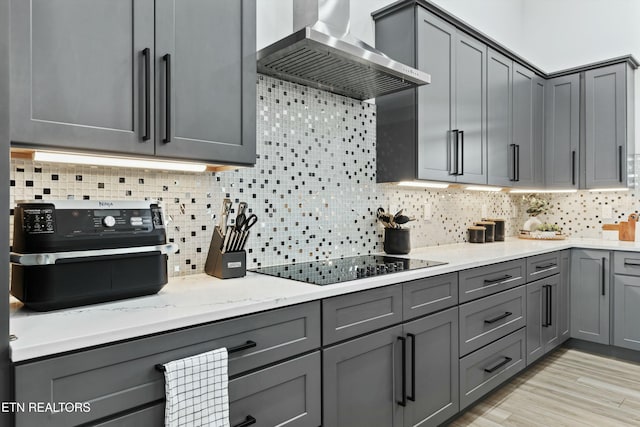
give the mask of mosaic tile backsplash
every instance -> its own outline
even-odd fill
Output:
[[[375,105],[259,75],[257,107],[257,161],[255,167],[226,172],[198,174],[148,171],[133,169],[59,165],[12,159],[10,193],[12,201],[26,199],[102,199],[111,200],[152,198],[161,200],[171,221],[167,229],[168,238],[180,245],[180,253],[169,256],[170,276],[202,273],[213,229],[218,220],[222,199],[229,196],[236,203],[246,201],[259,220],[248,241],[248,268],[378,252],[382,251],[383,230],[374,217],[377,208],[405,209],[405,214],[419,218],[411,223],[413,247],[438,245],[466,241],[466,227],[482,216],[483,206],[488,216],[507,218],[507,235],[514,235],[523,223],[523,206],[519,197],[503,193],[476,193],[456,189],[438,190],[404,189],[391,184],[375,184]],[[597,204],[605,199],[614,205],[614,211],[622,216],[635,198],[634,194],[599,196],[581,193],[553,199],[564,207],[552,213],[552,218],[577,235],[598,227]],[[422,219],[425,203],[431,206],[432,218],[429,222]]]

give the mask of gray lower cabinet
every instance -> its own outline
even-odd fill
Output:
[[[578,249],[572,251],[571,268],[571,337],[603,344],[610,344],[609,327],[610,305],[610,255],[608,251],[588,250]]]
[[[256,85],[255,38],[255,0],[226,1],[125,0],[121,1],[99,0],[89,3],[66,0],[52,2],[11,0],[12,39],[11,108],[11,140],[14,145],[32,148],[51,147],[77,151],[93,151],[192,159],[217,164],[224,163],[255,164],[255,107]]]
[[[625,62],[605,67],[586,71],[584,74],[585,84],[584,94],[585,98],[585,158],[586,188],[627,187],[629,173],[627,169],[628,159],[634,152],[635,144],[632,125],[633,121],[633,71]],[[629,92],[627,85],[631,88]]]
[[[558,321],[560,342],[562,343],[570,338],[571,334],[570,322],[571,318],[571,250],[567,249],[560,252],[560,262],[561,268],[559,273],[560,277],[558,296],[559,306]]]
[[[387,16],[376,21],[376,46],[395,59],[431,73],[432,83],[419,88],[377,98],[377,134],[378,182],[388,182],[419,179],[469,183],[486,184],[487,175],[486,162],[486,45],[463,32],[418,5]],[[416,159],[414,164],[407,164],[406,159]]]
[[[559,288],[560,290],[560,275],[555,275],[526,285],[527,317],[527,366],[540,357],[560,344],[560,313],[562,309]]]
[[[487,59],[487,107],[488,111],[487,118],[488,153],[488,184],[502,186],[512,186],[517,179],[517,150],[512,141],[512,117],[513,61],[490,48]]]
[[[515,260],[464,270],[459,272],[459,299],[461,303],[466,302],[519,286],[527,282],[526,263],[526,259],[517,259]]]
[[[395,326],[323,350],[323,425],[337,427],[398,427],[403,425],[403,407],[397,402],[402,402],[402,371],[401,366],[402,350],[402,326]]]
[[[165,413],[165,407],[164,403],[158,403],[151,406],[136,410],[132,412],[103,421],[89,424],[92,427],[156,427],[164,425]]]
[[[640,313],[638,309],[640,306],[640,253],[616,251],[614,254],[614,302],[613,307],[614,311],[613,320],[613,345],[636,350],[640,350]]]
[[[454,307],[410,322],[361,337],[323,350],[323,403],[324,425],[354,427],[438,425],[459,412],[458,371],[458,308]]]
[[[579,169],[580,159],[579,155],[580,101],[580,78],[578,74],[572,74],[547,80],[545,92],[545,188],[578,188],[579,182]]]

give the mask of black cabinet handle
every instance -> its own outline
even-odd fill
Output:
[[[510,144],[510,146],[512,150],[512,175],[510,179],[510,181],[516,181],[516,144]]]
[[[552,312],[553,301],[552,300],[553,295],[552,294],[552,286],[550,285],[546,285],[547,287],[547,314],[548,312],[547,322],[548,326],[552,326],[553,325]]]
[[[238,352],[252,348],[257,346],[257,343],[253,341],[249,340],[243,344],[233,347],[231,347],[227,349],[227,353],[230,354]],[[155,369],[161,372],[165,372],[165,368],[163,364],[156,364]]]
[[[555,268],[557,267],[557,264],[553,263],[548,263],[550,264],[539,265],[535,266],[536,270],[543,270]]]
[[[457,154],[457,161],[458,165],[457,169],[458,175],[463,175],[464,173],[464,131],[459,131],[460,139],[460,145],[459,150]]]
[[[455,135],[455,140],[450,142],[450,147],[449,151],[450,151],[449,171],[449,175],[454,175],[454,176],[458,175],[458,150],[459,130],[455,129],[451,131],[451,135]]]
[[[488,373],[492,373],[494,372],[503,366],[507,364],[513,360],[512,358],[508,357],[505,356],[503,361],[500,362],[494,366],[489,368],[484,368],[484,371]]]
[[[576,184],[576,180],[575,176],[576,172],[576,151],[574,150],[571,155],[571,167],[572,181],[572,185],[575,186]]]
[[[164,143],[168,143],[171,142],[171,127],[172,119],[171,115],[172,89],[172,76],[171,55],[166,53],[163,57],[166,66],[165,83],[165,102],[165,137],[163,140]]]
[[[545,293],[545,307],[544,322],[542,325],[543,327],[547,327],[551,326],[551,285],[543,285],[543,286]]]
[[[507,274],[507,275],[504,276],[500,278],[489,279],[485,279],[484,282],[485,285],[499,283],[505,280],[511,279],[513,276]]]
[[[492,324],[498,321],[508,317],[512,315],[514,313],[510,312],[505,312],[504,314],[497,316],[493,318],[484,320],[484,323],[488,324]]]
[[[636,263],[627,261],[625,259],[624,264],[626,266],[640,267],[640,263]]]
[[[415,402],[416,398],[416,336],[411,333],[407,333],[407,337],[411,338],[411,364],[412,368],[411,379],[412,383],[411,384],[411,395],[406,397],[410,401]]]
[[[602,296],[605,296],[606,292],[605,286],[606,276],[606,268],[605,270],[606,257],[603,257],[602,260]]]
[[[142,140],[147,141],[151,139],[151,81],[150,83],[151,77],[150,69],[151,67],[151,56],[149,47],[142,50],[142,53],[144,57],[145,71],[145,84],[144,82],[145,90],[145,131]]]
[[[618,145],[619,168],[619,182],[623,183],[623,169],[624,165],[623,158],[623,147]]]
[[[519,143],[515,145],[516,152],[515,157],[516,161],[515,166],[515,181],[518,182],[520,181],[520,155],[519,157],[520,152],[520,148]]]
[[[246,427],[254,424],[258,421],[255,418],[250,415],[248,415],[244,421],[232,427]]]
[[[403,407],[406,407],[407,403],[406,378],[406,339],[403,337],[398,337],[398,339],[402,344],[401,350],[402,348],[401,355],[402,360],[401,367],[401,374],[402,378],[401,383],[401,391],[402,399],[397,401],[398,404]]]

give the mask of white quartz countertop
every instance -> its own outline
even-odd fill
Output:
[[[594,239],[572,239],[561,241],[541,241],[509,239],[505,242],[478,244],[464,243],[415,249],[406,257],[448,262],[445,265],[373,277],[325,286],[318,286],[249,272],[244,278],[222,280],[203,274],[174,278],[156,295],[43,313],[28,310],[11,297],[10,332],[18,337],[10,343],[12,360],[18,362],[175,329],[339,295],[519,258],[570,248],[640,251],[640,242],[607,241]]]

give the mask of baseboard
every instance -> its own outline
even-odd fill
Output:
[[[618,359],[636,363],[640,363],[640,352],[633,350],[602,344],[571,338],[563,344],[563,347],[573,349],[579,350],[594,354]]]

